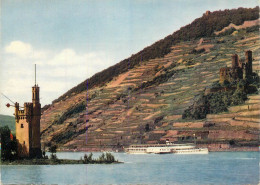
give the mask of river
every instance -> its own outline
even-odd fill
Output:
[[[138,155],[133,155],[122,153],[112,153],[117,159],[125,163],[119,164],[98,164],[76,165],[23,165],[10,166],[6,165],[1,165],[1,180],[3,184],[259,184],[259,152],[211,152],[207,155],[176,155],[172,154],[158,155],[154,154]],[[57,152],[58,158],[71,159],[79,159],[84,156],[84,152]],[[98,157],[101,153],[94,153],[94,157]]]

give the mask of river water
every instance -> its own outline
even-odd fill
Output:
[[[106,164],[68,165],[23,165],[11,166],[1,165],[1,180],[3,184],[259,184],[259,152],[211,152],[207,155],[176,155],[172,154],[158,155],[154,154],[138,155],[133,155],[122,153],[112,153],[117,159],[125,163],[119,164]],[[61,152],[57,154],[58,158],[77,159],[84,156],[84,152]],[[100,153],[94,153],[94,157],[100,156]]]

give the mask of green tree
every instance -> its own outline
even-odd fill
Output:
[[[11,132],[8,126],[3,126],[5,127],[0,127],[1,141],[1,160],[5,161],[6,160],[15,160],[17,157],[17,147],[16,138],[14,137],[12,141],[10,137],[11,133]]]
[[[84,155],[84,159],[83,163],[88,164],[89,163],[93,163],[93,158],[92,160],[93,155],[91,152],[88,156],[87,154]]]
[[[106,161],[107,163],[111,163],[115,162],[115,160],[114,156],[110,153],[106,153]]]
[[[100,163],[105,161],[105,154],[103,152],[100,157],[99,155],[99,159],[98,160]]]
[[[50,145],[49,151],[51,154],[51,159],[57,159],[57,157],[55,153],[56,153],[57,149],[57,145],[52,145],[51,147]]]

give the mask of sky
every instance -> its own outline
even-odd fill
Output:
[[[14,102],[18,102],[22,104],[25,102],[31,102],[31,89],[34,84],[34,64],[37,64],[37,83],[40,87],[40,94],[42,107],[60,96],[73,87],[96,73],[113,65],[172,33],[176,31],[181,27],[190,23],[195,19],[200,17],[208,10],[212,11],[236,8],[241,7],[248,7],[252,8],[260,4],[258,0],[145,0],[54,0],[50,1],[42,0],[0,0],[1,4],[0,33],[0,91]],[[6,108],[5,103],[12,103],[0,94],[0,114],[13,115],[15,108]]]

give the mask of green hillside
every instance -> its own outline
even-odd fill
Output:
[[[259,18],[259,8],[258,6],[254,8],[241,8],[229,10],[211,12],[209,15],[203,15],[202,17],[195,19],[192,23],[181,28],[177,31],[172,34],[164,38],[145,48],[144,49],[128,58],[121,61],[115,65],[108,68],[94,75],[90,78],[81,83],[74,87],[64,94],[57,99],[52,102],[54,103],[63,100],[72,95],[94,87],[101,86],[110,81],[115,77],[138,65],[143,61],[146,61],[151,59],[160,58],[171,52],[171,46],[175,44],[179,43],[183,41],[188,41],[199,38],[204,37],[210,37],[215,36],[214,31],[220,31],[231,23],[238,25],[242,24],[244,21],[255,20]]]
[[[221,114],[217,111],[205,112],[203,119],[197,120],[183,119],[182,114],[199,99],[199,95],[204,94],[206,89],[219,81],[219,69],[226,66],[231,66],[231,56],[236,53],[242,60],[245,56],[245,51],[249,50],[253,51],[253,71],[259,75],[260,71],[259,64],[260,43],[259,36],[259,7],[252,9],[241,8],[234,10],[217,11],[202,16],[173,34],[161,40],[139,52],[139,60],[133,58],[127,62],[132,66],[125,70],[125,64],[121,62],[94,76],[88,80],[89,90],[87,91],[86,81],[72,89],[50,105],[43,113],[41,121],[41,141],[47,144],[54,143],[58,144],[59,148],[70,149],[91,150],[96,151],[108,149],[121,149],[129,144],[142,143],[163,143],[167,139],[174,142],[191,140],[196,132],[197,141],[202,144],[213,143],[216,148],[221,147],[218,143],[225,144],[229,143],[244,146],[252,145],[256,146],[258,141],[259,110],[258,112],[260,98],[256,95],[247,96],[248,100],[240,102],[238,108],[224,107],[225,114]],[[226,28],[231,23],[240,28]],[[169,51],[161,55],[161,51],[169,47]],[[218,97],[216,97],[212,103],[218,103]],[[248,110],[243,112],[238,111],[242,108]],[[213,34],[221,30],[219,35]],[[227,106],[238,105],[228,103]],[[232,112],[233,109],[239,109]]]
[[[13,133],[15,132],[15,118],[13,116],[3,115],[0,114],[0,127],[7,126],[8,126]]]

